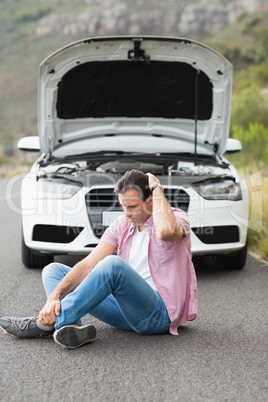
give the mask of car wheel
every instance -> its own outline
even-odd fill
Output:
[[[25,243],[23,234],[22,233],[21,249],[22,257],[22,261],[25,267],[30,268],[42,268],[54,261],[54,256],[52,255],[43,255],[34,253],[31,249],[27,247]]]
[[[246,244],[240,251],[227,255],[222,255],[217,257],[218,263],[222,269],[229,270],[239,270],[243,268],[246,262],[247,254],[247,241]]]

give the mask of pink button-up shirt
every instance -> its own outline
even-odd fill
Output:
[[[151,275],[155,285],[165,304],[171,321],[170,330],[170,334],[178,335],[178,326],[188,321],[194,320],[197,316],[198,300],[196,275],[192,261],[190,233],[190,227],[188,217],[186,213],[179,209],[172,209],[175,215],[177,220],[182,226],[184,230],[184,234],[181,239],[174,241],[165,241],[161,240],[157,237],[154,229],[153,216],[151,215],[144,224],[149,234],[149,238],[148,259]],[[123,215],[114,221],[112,225],[106,230],[100,241],[113,245],[117,250],[117,255],[128,262],[134,227],[132,223]]]

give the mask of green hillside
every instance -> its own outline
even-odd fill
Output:
[[[76,2],[72,1],[57,4],[49,2],[48,6],[44,3],[22,2],[4,3],[0,2],[0,118],[0,144],[2,144],[2,160],[9,156],[16,144],[17,139],[26,135],[35,135],[37,128],[36,116],[37,86],[37,81],[38,67],[41,61],[51,53],[61,47],[78,38],[64,35],[60,35],[45,37],[36,37],[35,32],[41,18],[52,13],[65,13]],[[81,4],[81,0],[76,3]],[[77,12],[80,9],[76,7]]]
[[[241,141],[243,145],[243,152],[235,158],[241,164],[248,163],[248,157],[260,167],[267,169],[268,153],[268,40],[268,13],[261,15],[242,15],[238,21],[234,24],[229,26],[214,38],[207,41],[208,44],[226,56],[232,63],[234,67],[234,76],[232,104],[231,135]]]

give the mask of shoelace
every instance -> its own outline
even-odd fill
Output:
[[[28,329],[31,323],[35,321],[38,317],[37,311],[36,313],[35,311],[34,316],[30,317],[20,318],[11,317],[11,326],[14,328],[19,327],[21,330]]]

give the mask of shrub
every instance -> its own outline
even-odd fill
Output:
[[[248,34],[252,33],[252,29],[256,27],[261,21],[261,17],[258,16],[254,16],[241,27],[241,33],[244,34]]]
[[[24,11],[19,14],[16,18],[16,22],[21,23],[25,23],[35,21],[40,19],[45,16],[51,12],[51,8],[47,7],[43,7],[34,10]]]
[[[262,124],[257,122],[253,123],[249,123],[247,130],[238,125],[232,124],[231,129],[231,136],[239,140],[242,144],[243,149],[240,154],[234,155],[234,157],[239,165],[243,164],[247,165],[248,161],[255,162],[258,167],[263,168],[267,167],[268,154],[268,127],[266,127]]]
[[[256,85],[248,85],[248,86],[233,94],[232,107],[232,117],[231,119],[232,123],[245,129],[248,129],[249,125],[255,122],[257,122],[261,125],[268,127],[268,96],[265,89],[261,89]]]
[[[264,86],[268,84],[268,57],[267,59],[257,66],[255,67],[254,72],[256,83],[257,83],[262,86]]]
[[[268,259],[268,244],[267,240],[268,236],[268,189],[267,177],[263,173],[263,181],[260,190],[261,190],[262,200],[260,215],[260,230],[257,231],[253,228],[249,228],[248,236],[249,246],[250,250],[259,255],[261,258]],[[251,211],[254,206],[251,199],[250,206]]]

